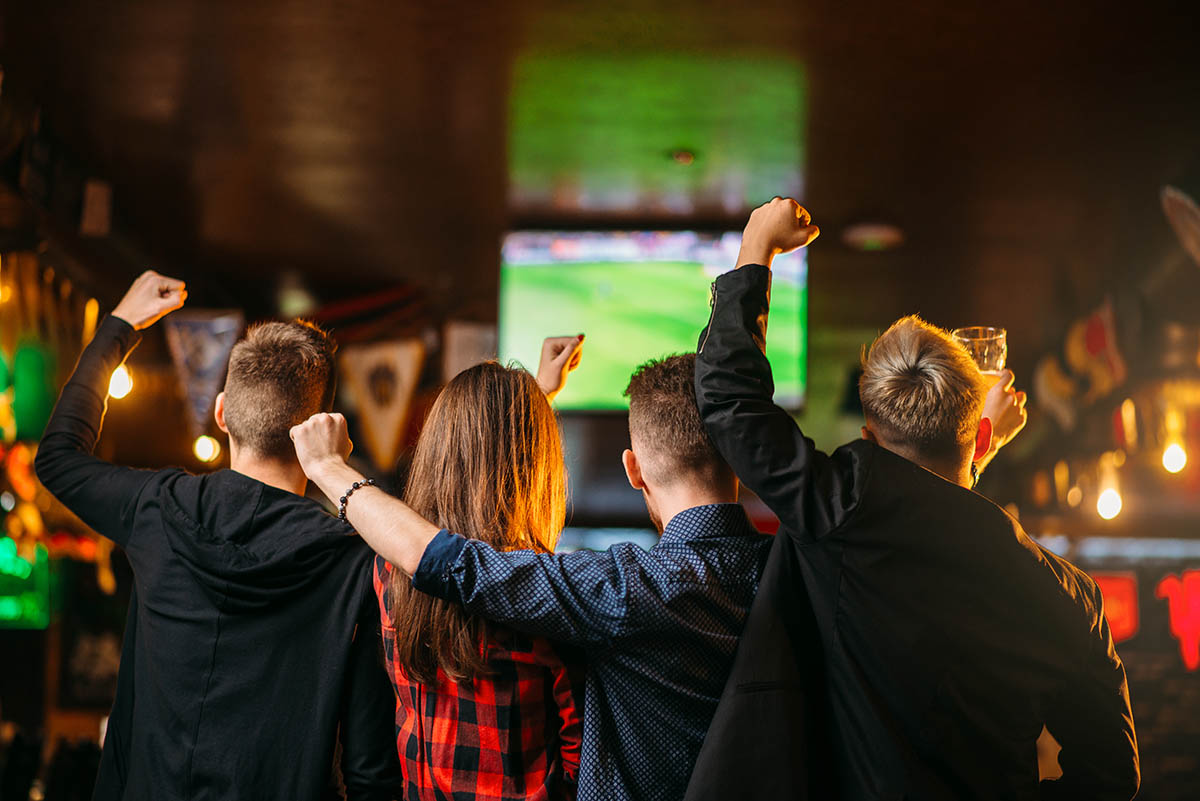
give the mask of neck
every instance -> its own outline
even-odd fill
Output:
[[[973,489],[973,482],[971,474],[971,462],[958,460],[935,460],[923,458],[907,449],[900,448],[880,441],[881,446],[930,471],[950,482],[969,489]]]
[[[932,464],[922,465],[949,481],[968,489],[973,489],[973,481],[970,469],[970,462],[954,465],[947,465],[939,467]]]
[[[297,460],[288,461],[266,458],[252,452],[248,452],[236,447],[231,441],[230,464],[231,469],[270,486],[299,495],[304,495],[307,487],[308,480]]]
[[[736,503],[738,496],[738,486],[736,482],[731,487],[699,487],[688,485],[666,488],[657,488],[653,490],[656,503],[656,509],[664,526],[675,516],[682,511],[699,506],[724,503]]]

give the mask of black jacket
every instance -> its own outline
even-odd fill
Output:
[[[764,353],[770,272],[763,266],[746,266],[716,280],[712,320],[700,339],[696,378],[699,407],[711,438],[742,480],[766,502],[782,523],[737,652],[733,670],[690,783],[687,799],[801,798],[842,799],[1130,799],[1139,787],[1138,756],[1125,674],[1102,613],[1102,594],[1083,572],[1032,542],[1015,520],[992,502],[864,439],[825,455],[772,401],[772,375]],[[1044,724],[1061,743],[1062,780],[1039,784],[1035,742]]]
[[[339,721],[343,751],[342,772],[350,799],[390,799],[399,773],[394,736],[394,697],[379,658],[379,621],[371,580],[371,552],[361,540],[314,502],[228,470],[196,476],[177,469],[143,471],[110,465],[90,455],[100,434],[110,374],[139,340],[131,326],[111,316],[102,323],[62,394],[37,452],[36,471],[43,484],[84,522],[125,549],[135,578],[114,702],[94,798],[99,799],[254,799],[320,799],[330,786]]]

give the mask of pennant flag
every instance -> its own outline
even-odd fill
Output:
[[[394,467],[399,454],[412,397],[419,379],[425,353],[424,344],[418,339],[404,339],[365,345],[352,345],[343,349],[340,355],[341,373],[351,400],[358,410],[368,453],[376,467],[387,470]]]
[[[454,321],[445,324],[442,351],[442,362],[443,380],[447,382],[466,369],[482,362],[497,358],[497,329],[494,324]]]
[[[230,354],[240,335],[244,322],[242,312],[234,310],[193,310],[185,312],[177,312],[163,320],[168,345],[185,398],[189,428],[193,437],[199,437],[207,432],[215,398],[223,388]]]
[[[1164,211],[1181,244],[1199,266],[1200,264],[1200,208],[1192,198],[1180,190],[1169,186],[1162,189],[1161,198]]]

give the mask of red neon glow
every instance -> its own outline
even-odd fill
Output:
[[[1175,575],[1169,575],[1162,579],[1156,589],[1156,597],[1167,599],[1171,634],[1179,641],[1182,658],[1187,669],[1191,672],[1200,668],[1200,570],[1185,570],[1181,578]]]
[[[1110,574],[1093,574],[1092,577],[1101,589],[1104,602],[1104,611],[1114,642],[1119,643],[1136,635],[1139,628],[1139,612],[1136,575],[1126,573],[1112,573]]]

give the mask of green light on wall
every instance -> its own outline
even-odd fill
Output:
[[[44,629],[49,625],[50,611],[50,585],[47,549],[39,543],[36,547],[34,562],[29,561],[18,554],[15,542],[0,533],[0,628],[19,629]]]
[[[48,348],[38,342],[28,341],[18,346],[13,360],[12,377],[13,394],[12,409],[16,425],[16,435],[18,439],[33,441],[40,439],[52,410],[56,394],[54,357]]]

